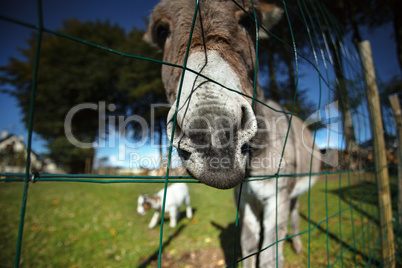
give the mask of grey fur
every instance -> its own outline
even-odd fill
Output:
[[[295,174],[311,172],[318,172],[320,164],[305,147],[313,148],[313,137],[300,119],[287,115],[281,106],[269,100],[264,100],[261,89],[257,86],[254,95],[255,41],[255,33],[252,27],[247,27],[247,15],[231,1],[203,0],[200,4],[190,46],[190,50],[187,67],[214,80],[209,80],[190,71],[185,72],[182,90],[179,85],[182,75],[182,69],[166,65],[162,65],[162,77],[167,95],[172,107],[168,117],[168,136],[170,137],[174,128],[173,144],[177,149],[188,172],[203,183],[218,188],[225,189],[235,187],[236,201],[240,197],[241,231],[241,244],[243,257],[258,252],[260,243],[264,247],[271,246],[260,253],[258,266],[264,267],[283,267],[283,242],[278,244],[278,261],[276,257],[276,242],[286,237],[288,219],[291,214],[292,235],[298,233],[298,209],[297,196],[307,190],[316,181],[316,177],[282,177],[243,183],[241,196],[239,196],[239,184],[249,176],[264,176],[278,174]],[[159,46],[163,51],[163,61],[183,66],[195,8],[196,1],[178,0],[163,0],[153,11],[145,39]],[[269,24],[264,26],[268,29],[276,23],[283,11],[276,6],[253,1],[256,14],[259,20]],[[254,256],[244,260],[243,267],[256,267],[258,259]],[[264,101],[269,107],[257,103],[251,108],[251,99],[238,93],[249,95]],[[296,252],[301,252],[301,242],[299,237],[295,237],[292,242]],[[250,2],[240,1],[241,5],[252,14],[255,14]],[[264,230],[263,237],[259,238],[262,225]],[[266,34],[261,34],[260,38],[267,38]],[[178,90],[182,92],[178,101]],[[230,90],[220,85],[227,86]]]

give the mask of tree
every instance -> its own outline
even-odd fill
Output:
[[[278,102],[291,112],[294,104],[294,113],[303,118],[309,117],[316,109],[312,101],[307,98],[308,90],[300,87],[297,82],[299,73],[295,66],[294,52],[291,47],[292,41],[292,35],[297,45],[297,50],[300,52],[305,50],[309,44],[308,36],[305,31],[304,25],[297,14],[298,10],[298,5],[297,1],[287,1],[286,3],[288,12],[290,13],[289,19],[292,26],[292,33],[287,21],[284,17],[272,30],[274,36],[266,40],[260,41],[260,68],[264,73],[268,73],[269,79],[265,85],[262,85],[265,96]],[[282,6],[281,2],[277,1],[277,5]]]
[[[63,136],[58,136],[48,144],[49,152],[48,157],[55,161],[57,163],[61,163],[67,172],[75,174],[80,173],[84,173],[86,166],[86,159],[93,159],[95,151],[93,148],[83,149],[75,146],[71,143]]]
[[[395,94],[401,95],[402,83],[402,78],[396,75],[388,81],[383,84],[379,84],[380,101],[382,109],[382,117],[384,128],[385,136],[387,137],[386,142],[387,146],[393,142],[395,137],[397,136],[395,132],[396,127],[394,123],[392,112],[391,104],[389,100],[389,97]]]
[[[330,13],[334,15],[337,21],[345,27],[346,32],[352,33],[353,39],[355,46],[362,40],[359,27],[366,24],[370,29],[374,29],[383,25],[386,23],[392,22],[394,27],[394,37],[397,44],[397,52],[399,64],[402,72],[402,18],[399,13],[402,6],[402,2],[397,0],[383,1],[374,0],[352,1],[336,0],[338,1],[324,1]],[[347,93],[344,86],[342,86],[342,80],[338,79],[342,96],[348,97],[344,99],[345,109],[343,113],[345,125],[345,134],[347,142],[350,140],[349,136],[353,133],[347,128],[348,107],[353,110],[353,106],[359,105],[362,98],[355,98],[350,101],[347,98],[354,98]],[[382,102],[383,107],[386,107],[384,111],[389,113],[390,107],[387,94],[383,93]],[[389,82],[389,86],[382,90],[385,91],[396,91],[389,88],[395,87],[398,78],[393,78]],[[337,63],[336,67],[336,72],[341,73],[341,69],[342,63]],[[337,37],[339,42],[343,40],[343,35],[338,35]],[[387,125],[385,119],[387,118],[383,116],[384,125]]]
[[[163,161],[163,139],[166,128],[166,120],[169,109],[165,104],[167,104],[167,100],[160,74],[161,70],[161,64],[148,61],[144,61],[134,60],[127,58],[121,71],[121,75],[118,86],[123,91],[128,92],[130,103],[126,103],[130,113],[138,115],[144,118],[153,131],[148,132],[151,142],[159,146],[161,165]],[[121,50],[128,54],[139,55],[158,60],[162,60],[162,53],[154,47],[142,41],[144,32],[134,28],[129,34],[127,41],[121,46]],[[142,126],[135,122],[129,126],[134,130],[134,138],[145,138],[140,136]],[[157,134],[158,141],[156,142],[155,134]],[[157,105],[151,108],[151,104]]]
[[[74,115],[71,122],[71,127],[74,138],[81,142],[90,144],[99,138],[100,120],[106,125],[110,116],[130,116],[134,114],[141,116],[150,124],[154,124],[154,128],[159,134],[159,143],[162,142],[163,133],[167,113],[167,109],[159,109],[155,115],[155,120],[151,123],[150,104],[155,103],[166,103],[166,98],[160,76],[160,64],[114,54],[79,42],[57,36],[45,34],[42,39],[37,88],[34,123],[34,131],[48,142],[49,155],[69,173],[81,173],[85,171],[86,163],[93,162],[94,148],[79,148],[70,143],[66,136],[64,126],[65,118],[69,111],[78,105],[88,103],[95,104],[98,109],[79,109]],[[58,31],[71,36],[128,54],[157,59],[161,59],[161,53],[154,48],[145,43],[142,39],[144,32],[135,28],[127,35],[122,28],[117,25],[111,25],[108,21],[87,22],[83,23],[76,20],[66,20]],[[15,88],[6,92],[16,97],[23,114],[25,124],[28,125],[30,95],[35,47],[36,33],[27,41],[28,48],[20,50],[22,54],[22,59],[11,58],[7,66],[0,67],[0,71],[4,74],[0,79],[1,84],[11,84]],[[130,121],[127,127],[134,129],[134,138],[140,138],[139,126]],[[100,104],[105,105],[105,114],[100,118]],[[114,109],[109,109],[109,104],[113,104]]]
[[[402,1],[398,0],[390,0],[386,1],[376,0],[366,0],[362,1],[350,1],[352,7],[354,7],[355,12],[356,22],[361,25],[365,25],[372,29],[377,28],[387,23],[392,23],[394,30],[394,40],[396,41],[397,49],[397,55],[401,73],[402,71],[402,18],[400,14],[400,10],[402,10]]]
[[[149,64],[111,53],[79,42],[53,35],[43,34],[41,46],[34,123],[34,131],[48,142],[47,146],[50,152],[50,156],[68,172],[77,173],[84,172],[85,162],[94,157],[94,149],[76,148],[67,141],[64,131],[65,118],[69,111],[77,105],[87,103],[98,104],[102,102],[115,105],[115,109],[106,109],[105,124],[110,115],[130,115],[135,112],[149,108],[149,94],[153,94],[160,84],[156,78],[161,75],[154,71],[148,72]],[[148,56],[156,50],[146,49],[145,44],[141,41],[143,33],[135,29],[128,37],[122,28],[117,25],[111,25],[108,21],[87,22],[83,23],[76,20],[66,20],[58,31],[62,33],[116,50],[125,49],[127,53],[132,52],[136,55]],[[0,68],[3,75],[0,79],[1,84],[11,84],[15,88],[6,92],[17,98],[19,106],[22,110],[24,123],[28,125],[30,95],[36,42],[36,33],[27,41],[28,48],[20,50],[22,54],[22,59],[11,58],[8,65]],[[80,109],[72,119],[71,127],[74,137],[81,142],[92,143],[99,137],[99,111],[95,109]]]

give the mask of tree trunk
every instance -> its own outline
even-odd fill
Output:
[[[285,100],[285,107],[287,102],[289,105],[287,109],[291,110],[293,105],[294,95],[295,93],[296,95],[296,86],[295,82],[296,80],[295,69],[293,65],[294,60],[293,58],[294,54],[292,50],[286,44],[292,44],[290,43],[292,43],[287,32],[282,27],[282,38],[285,43],[287,43],[283,45],[284,57],[284,61],[286,65],[287,69],[288,79],[288,94],[282,94],[282,98],[286,99]],[[296,115],[298,112],[295,110]],[[297,108],[297,106],[294,107]]]
[[[349,18],[353,31],[353,41],[356,49],[358,50],[358,45],[362,40],[362,39],[358,25],[358,23],[356,17],[356,6],[349,1],[347,3],[349,7],[350,12],[349,13]]]
[[[398,202],[399,226],[401,226],[402,228],[402,144],[401,146],[402,138],[402,116],[398,95],[393,95],[395,96],[390,96],[389,98],[393,112],[394,120],[397,131],[398,139]]]
[[[402,7],[402,1],[398,0],[394,0],[392,6],[393,6],[392,11],[393,9],[393,21],[395,34],[395,38],[397,46],[397,51],[398,61],[400,66],[400,70],[402,73],[402,17],[400,13],[401,13]]]
[[[352,118],[352,114],[350,106],[349,99],[342,67],[342,58],[339,54],[340,50],[339,40],[336,40],[335,44],[330,46],[333,57],[334,66],[333,66],[337,81],[339,92],[339,96],[340,108],[342,116],[343,122],[344,135],[346,144],[346,148],[351,156],[351,164],[350,168],[352,169],[356,168],[356,163],[353,159],[352,154],[358,150],[354,133],[354,130]]]
[[[92,167],[93,159],[91,158],[86,158],[85,163],[85,174],[92,174]]]
[[[296,85],[295,81],[296,81],[295,69],[293,65],[293,60],[291,56],[290,57],[291,53],[288,53],[286,59],[286,64],[288,69],[289,87],[291,95],[290,97],[292,98],[291,100],[292,102],[294,98],[294,94],[296,94]],[[289,50],[288,48],[287,50]],[[296,100],[297,102],[297,99]]]
[[[277,84],[276,75],[275,70],[276,70],[275,66],[274,53],[272,53],[268,52],[268,58],[267,63],[268,61],[269,77],[270,77],[269,86],[268,91],[269,89],[268,96],[275,101],[279,102],[280,98],[280,96]]]
[[[163,152],[162,147],[163,149],[163,125],[161,120],[159,120],[159,148],[160,164],[160,169],[163,168],[164,161]]]

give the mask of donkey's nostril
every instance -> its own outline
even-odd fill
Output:
[[[182,160],[186,161],[190,159],[191,153],[184,150],[178,150],[178,153]]]
[[[247,124],[247,120],[246,116],[245,116],[247,112],[247,108],[244,106],[242,106],[241,109],[241,114],[240,129],[244,129],[245,125]]]
[[[242,151],[244,151],[243,148],[248,148],[246,147],[250,145],[246,145],[255,135],[257,131],[257,122],[252,107],[247,103],[245,103],[241,105],[241,116],[239,128],[239,136],[240,144],[242,144]]]
[[[241,148],[241,151],[242,155],[246,155],[248,154],[250,150],[250,145],[248,141],[247,143],[243,144]]]
[[[246,105],[242,105],[244,106],[241,106],[241,115],[240,126],[240,130],[245,130],[250,128],[255,119],[254,118],[254,114],[252,109],[251,106]]]

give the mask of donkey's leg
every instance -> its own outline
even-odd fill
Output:
[[[291,200],[290,207],[290,225],[291,231],[290,233],[292,237],[292,244],[294,251],[299,255],[302,251],[302,243],[300,235],[297,235],[300,233],[299,226],[299,206],[300,208],[299,202],[297,197],[296,197]]]
[[[264,236],[263,240],[262,249],[268,248],[260,253],[260,267],[283,267],[284,258],[283,253],[283,242],[276,242],[285,238],[286,235],[289,212],[290,202],[288,198],[289,197],[288,193],[283,192],[278,194],[278,207],[276,210],[276,200],[275,196],[268,199],[264,207],[263,225],[264,231]],[[278,255],[277,252],[277,247],[278,249]]]
[[[260,220],[255,212],[251,207],[249,203],[242,202],[240,209],[241,219],[241,240],[242,258],[246,257],[254,253],[258,253],[257,254],[248,258],[243,261],[243,268],[252,268],[256,267],[259,248],[260,234]]]
[[[159,211],[155,211],[151,220],[148,227],[149,229],[153,229],[156,225],[158,222],[159,217],[160,213]]]

